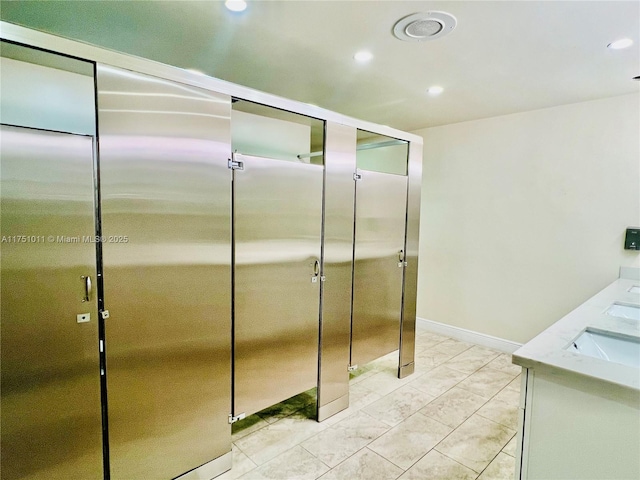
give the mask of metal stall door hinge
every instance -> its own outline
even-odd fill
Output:
[[[232,159],[228,159],[228,168],[234,170],[242,170],[244,169],[244,165],[242,161],[240,161]]]
[[[358,367],[358,365],[351,365],[347,367],[349,372],[355,371]]]
[[[354,181],[357,181],[362,179],[362,175],[357,173],[354,173],[353,176]]]
[[[101,318],[104,320],[108,319],[110,317],[110,313],[109,310],[104,310],[100,312]]]
[[[245,413],[242,413],[234,417],[232,414],[229,414],[228,421],[229,424],[232,424],[238,422],[238,421],[243,419],[246,417]]]

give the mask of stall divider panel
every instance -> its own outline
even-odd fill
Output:
[[[235,253],[234,276],[234,416],[249,415],[317,386],[318,357],[319,307],[323,166],[237,154],[234,158],[242,164],[242,168],[234,171],[234,229]]]
[[[109,440],[112,479],[175,478],[231,451],[229,420],[231,391],[230,340],[231,319],[230,171],[227,164],[230,153],[230,97],[203,89],[100,64],[97,70],[100,170],[101,176],[104,288],[104,302],[111,315],[106,322]]]
[[[353,173],[356,167],[356,128],[331,122],[326,122],[325,139],[324,252],[322,275],[327,280],[322,282],[323,296],[322,304],[318,394],[318,420],[322,421],[349,406],[349,376],[351,295],[354,207],[353,203],[354,187]]]
[[[2,125],[0,129],[2,166],[0,212],[2,236],[1,290],[1,378],[1,435],[2,479],[74,479],[101,478],[103,473],[98,334],[98,314],[95,290],[96,268],[93,168],[93,137],[19,127]]]
[[[384,355],[399,349],[402,306],[407,190],[407,176],[358,169],[356,179],[353,296],[350,364],[360,366]]]
[[[402,317],[400,347],[399,378],[403,378],[413,373],[415,369],[415,343],[418,266],[420,215],[422,177],[423,147],[421,143],[410,142],[408,158],[408,182],[406,231],[404,285],[403,290]]]

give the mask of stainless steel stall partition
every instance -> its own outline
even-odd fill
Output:
[[[1,479],[74,479],[101,478],[103,473],[97,304],[95,291],[96,269],[94,183],[94,150],[95,118],[92,64],[3,42],[0,47],[2,76],[0,102],[2,122],[0,129],[1,309]]]
[[[324,234],[323,276],[327,279],[322,284],[322,300],[318,395],[318,420],[322,421],[349,406],[349,374],[348,370],[350,350],[352,263],[354,204],[353,205],[354,185],[353,175],[356,167],[356,129],[350,126],[331,122],[326,122],[325,159]]]
[[[230,171],[227,165],[230,149],[230,97],[211,91],[99,64],[97,78],[103,237],[104,299],[111,316],[106,322],[108,385],[109,439],[112,479],[174,478],[230,451],[230,326],[231,257],[230,234]]]
[[[358,169],[357,174],[355,202],[355,227],[354,260],[351,365],[362,365],[399,348],[404,262],[407,176]]]
[[[400,357],[398,376],[402,378],[412,374],[415,369],[415,354],[416,316],[417,288],[420,218],[420,199],[422,184],[422,143],[411,141],[408,146],[408,191],[407,195],[405,259],[402,321],[401,319]]]
[[[242,164],[241,169],[234,170],[234,232],[235,258],[234,281],[235,285],[234,320],[234,415],[251,414],[316,386],[318,366],[318,337],[323,172],[323,165],[318,165],[236,154],[234,159]]]
[[[234,416],[248,415],[317,386],[318,421],[348,407],[350,365],[362,364],[399,348],[399,377],[413,372],[422,142],[420,137],[179,69],[0,22],[2,40],[1,212],[2,479],[98,479],[103,477],[103,457],[113,479],[211,478],[231,467],[231,425]],[[389,169],[388,157],[378,156],[363,163],[356,153],[369,138],[379,143],[382,135],[393,144],[402,144],[406,155]],[[232,156],[231,115],[248,154]],[[25,56],[4,41],[32,45]]]
[[[102,477],[102,454],[97,306],[93,285],[96,278],[95,244],[82,240],[95,236],[93,193],[93,141],[91,137],[1,125],[1,155],[2,303],[1,313],[2,361],[2,479],[35,478],[76,479],[98,478]]]
[[[358,129],[355,182],[354,259],[352,316],[351,333],[351,366],[360,365],[401,348],[401,327],[402,321],[404,277],[406,262],[405,254],[408,175],[408,142]]]

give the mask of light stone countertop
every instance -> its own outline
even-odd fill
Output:
[[[640,390],[640,369],[625,365],[611,362],[566,350],[566,347],[588,328],[596,329],[632,337],[640,338],[640,321],[633,319],[628,319],[611,316],[604,313],[614,302],[640,305],[640,294],[628,292],[631,287],[640,285],[640,269],[623,268],[621,273],[625,278],[620,278],[598,293],[513,353],[512,362],[525,368],[542,369],[553,369],[585,376],[635,390]]]

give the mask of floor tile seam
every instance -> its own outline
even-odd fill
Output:
[[[449,365],[447,363],[453,359],[450,359],[443,363],[437,366],[447,366],[447,368],[449,368],[458,372],[468,374],[468,376],[478,372],[481,369],[486,366],[488,362],[482,365],[470,373],[467,371],[465,371],[455,368],[455,366]]]
[[[470,393],[472,393],[484,399],[485,398],[480,395],[476,394],[475,392],[471,392],[467,389],[461,388],[463,387],[458,387],[459,383],[467,379],[470,375],[469,375],[459,382],[449,388],[436,397],[425,405],[426,406],[433,403],[434,402],[442,396],[446,394],[448,392],[457,387],[462,389]],[[425,393],[427,392],[422,392]],[[489,401],[488,399],[487,402]]]
[[[263,420],[266,424],[242,436],[237,438],[236,440],[239,440],[259,431],[273,424],[271,424],[267,422],[263,418]],[[275,423],[277,422],[272,422]],[[260,418],[262,418],[261,416]],[[233,433],[232,434],[233,436]],[[235,443],[235,440],[234,441]]]
[[[449,433],[438,442],[433,448],[435,448],[443,442],[450,436],[456,432],[463,425],[474,415],[477,414],[477,410],[471,414],[464,419],[461,423],[454,427],[443,423],[436,419],[425,414],[420,414],[428,418],[444,425],[447,427],[453,429]]]
[[[505,428],[510,431],[514,431],[514,434],[517,433],[517,430],[499,423],[491,419],[489,419],[485,417],[478,414],[480,416],[484,419],[498,426],[499,427]],[[513,436],[514,435],[510,435],[509,439],[501,448],[501,449],[505,447],[508,442],[510,441]]]
[[[480,472],[477,478],[478,478],[488,469],[491,464],[498,456],[501,451],[502,453],[502,450],[500,450],[489,462],[482,471],[483,472]]]
[[[507,446],[513,439],[518,433],[517,429],[515,434],[514,432],[514,434],[500,451],[513,458],[515,458],[515,454],[513,455],[503,450],[507,447]],[[517,446],[516,447],[517,449]]]
[[[454,433],[472,417],[475,413],[465,419],[461,424],[456,427],[447,435],[440,440],[433,448],[440,453],[448,457],[445,453],[436,448],[443,443],[446,439]],[[508,428],[508,430],[514,430],[504,426],[492,420],[481,417],[490,422],[495,424],[500,427]],[[506,446],[513,437],[513,434],[509,439],[500,449],[500,452]],[[471,468],[464,465],[467,468]],[[474,469],[471,470],[475,471]],[[456,462],[459,463],[461,462]]]
[[[437,445],[431,449],[436,451],[450,460],[456,463],[464,468],[473,472],[476,473],[476,480],[480,474],[474,469],[450,457],[450,456],[443,452],[437,449]]]
[[[465,388],[465,386],[460,385],[459,388],[463,389],[469,392],[479,396],[483,398],[488,398],[487,402],[493,399],[497,393],[493,394],[489,397],[487,397],[471,390],[469,388]],[[502,388],[504,388],[503,386]]]
[[[330,467],[330,471],[336,469],[349,460],[355,455],[359,452],[368,447],[365,445],[360,448],[334,466],[335,467]],[[324,472],[327,473],[329,472]]]
[[[484,400],[488,397],[485,397],[469,390],[463,387],[458,387],[457,383],[447,391],[452,390],[457,387],[463,390],[468,393],[471,393],[476,396],[482,398],[480,399]],[[495,395],[494,396],[487,400],[481,405],[473,411],[473,413],[469,416],[473,415],[479,410],[492,400]],[[432,402],[434,401],[430,402],[428,403],[434,403]]]
[[[418,411],[416,414],[419,414],[424,417],[430,420],[440,424],[447,428],[451,428],[451,432],[448,433],[441,441],[443,440],[453,432],[457,427],[452,427],[435,418],[429,416]],[[431,449],[435,448],[435,444],[433,448]]]
[[[463,353],[467,351],[473,347],[473,345],[470,345],[470,346],[463,350],[452,355],[456,356]],[[449,351],[439,350],[434,347],[431,347],[436,351],[442,353],[449,354],[453,353]],[[437,345],[436,346],[437,348]]]
[[[497,392],[495,396],[496,396],[506,390],[518,391],[513,388],[509,388],[509,386],[511,382],[509,382],[509,383],[498,392]],[[519,394],[519,391],[518,392]]]
[[[477,411],[473,414],[476,414],[481,417],[487,420],[491,421],[507,428],[510,430],[514,430],[512,427],[503,423],[498,422],[479,413],[479,411]]]
[[[371,453],[379,457],[385,461],[390,463],[395,466],[401,470],[401,472],[394,480],[398,478],[403,475],[406,471],[404,468],[397,465],[393,462],[380,454],[370,449],[367,444],[367,446],[366,446],[362,448],[367,450]],[[365,480],[367,479],[363,479],[361,480]]]
[[[489,370],[495,373],[501,373],[505,375],[509,375],[511,377],[511,381],[516,378],[519,374],[514,374],[495,369],[495,368],[489,366],[487,365],[489,364],[485,365],[479,369]]]
[[[446,426],[453,429],[437,443],[432,447],[432,450],[435,450],[449,458],[446,454],[437,449],[438,446],[442,443],[450,436],[456,432],[470,417],[467,417],[464,421],[454,428],[453,428],[448,425]],[[469,467],[464,466],[467,468]],[[461,462],[456,462],[459,463]]]
[[[238,450],[243,454],[249,458],[247,454],[234,442],[232,442],[232,450],[234,446],[235,446],[237,450]]]
[[[265,466],[286,454],[290,452],[297,447],[301,447],[304,451],[310,454],[314,459],[319,461],[330,470],[331,468],[319,459],[309,452],[300,444],[296,444],[290,448],[280,453],[274,457],[268,460],[262,464],[247,472],[242,475],[244,476],[256,469]],[[320,476],[328,472],[328,471],[322,473]]]
[[[329,470],[328,471],[332,470],[335,467],[332,467],[329,465],[316,455],[305,447],[300,443],[299,444],[295,446],[299,446],[304,450],[311,455],[316,459],[329,468]],[[321,474],[323,475],[328,472],[325,472],[326,473]]]
[[[498,392],[494,393],[489,396],[482,395],[470,389],[474,387],[466,387],[463,385],[458,385],[458,388],[460,388],[483,398],[487,398],[487,401],[493,400],[494,398],[500,390]]]
[[[435,449],[435,446],[433,446],[410,465],[409,467],[405,468],[398,465],[392,460],[385,457],[381,454],[378,455],[380,455],[388,461],[392,463],[397,466],[403,470],[403,473],[407,471],[417,464],[423,458],[430,452]],[[368,446],[364,448],[369,448],[369,446]]]
[[[385,432],[382,433],[378,435],[374,438],[367,442],[364,446],[365,447],[367,446],[378,438],[379,438],[393,428],[393,426],[391,426],[382,421],[377,419],[366,412],[362,410],[360,412],[377,422],[382,423],[386,426],[388,427]]]

